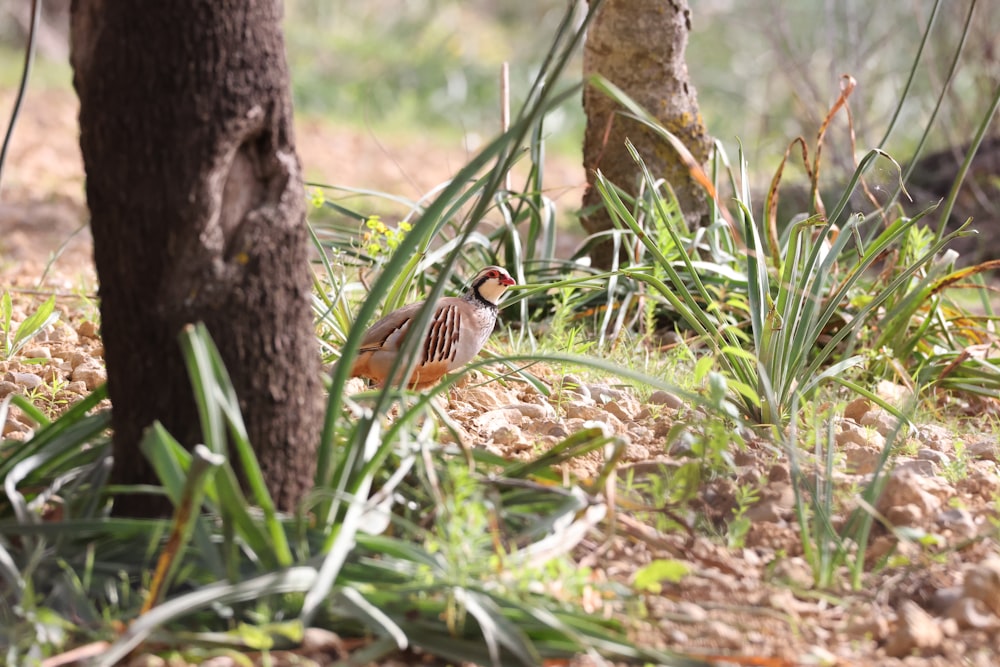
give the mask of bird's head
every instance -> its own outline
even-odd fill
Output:
[[[497,266],[488,266],[479,271],[470,288],[483,300],[495,305],[506,291],[509,286],[517,284],[516,282],[505,269]]]

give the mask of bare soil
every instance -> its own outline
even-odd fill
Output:
[[[577,561],[593,570],[594,590],[583,602],[595,614],[613,614],[628,620],[636,642],[735,665],[992,665],[1000,663],[1000,578],[997,501],[1000,494],[994,405],[977,403],[949,407],[942,421],[966,424],[961,429],[926,423],[910,435],[895,461],[897,470],[877,508],[893,530],[879,525],[865,560],[870,565],[859,589],[850,588],[846,571],[838,573],[836,584],[819,590],[803,553],[787,459],[764,441],[748,436],[746,448],[734,448],[733,471],[704,479],[695,502],[676,507],[650,507],[651,497],[616,497],[606,519],[575,550]],[[58,293],[63,324],[34,344],[33,354],[49,354],[42,363],[28,363],[24,355],[2,365],[9,391],[30,391],[19,381],[31,373],[59,390],[44,407],[56,414],[100,380],[101,352],[93,300],[96,290],[75,122],[76,100],[68,90],[31,92],[19,122],[0,191],[0,285],[12,290],[19,318],[48,294]],[[463,388],[453,396],[449,409],[471,445],[490,448],[512,458],[526,457],[586,424],[598,423],[629,442],[618,474],[640,480],[663,474],[690,459],[665,436],[678,422],[708,419],[667,395],[640,401],[633,388],[589,383],[552,368],[546,376],[555,391],[548,400],[528,387]],[[298,124],[298,144],[308,176],[324,182],[371,188],[417,197],[456,172],[469,154],[462,146],[443,146],[429,138],[383,139],[375,134],[334,128],[320,121],[306,120]],[[837,487],[846,499],[863,483],[886,427],[884,416],[867,405],[852,404],[837,426],[841,451]],[[576,208],[585,176],[578,166],[556,161],[548,176],[563,207]],[[681,561],[689,573],[645,591],[633,590],[636,571],[656,560]],[[749,526],[743,539],[732,540],[739,488],[755,488],[758,498],[746,508]],[[568,472],[587,478],[603,464],[597,457],[576,461]],[[30,424],[4,424],[4,437],[27,437]],[[627,599],[610,594],[612,581],[634,591]],[[667,517],[689,527],[667,529],[657,520]],[[13,95],[0,91],[0,108],[9,109]]]

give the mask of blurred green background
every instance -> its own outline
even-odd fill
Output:
[[[515,109],[537,68],[567,4],[564,0],[465,0],[286,0],[286,27],[297,112],[307,117],[324,118],[343,126],[363,127],[389,137],[408,135],[487,138],[499,127],[499,69],[502,62],[510,62],[512,104]],[[740,139],[755,170],[770,174],[789,141],[800,134],[811,141],[830,104],[837,98],[841,74],[849,73],[859,81],[851,102],[859,154],[879,143],[903,90],[933,5],[932,0],[902,0],[880,3],[857,0],[692,0],[693,25],[687,59],[709,131],[731,150]],[[970,139],[990,93],[1000,81],[1000,3],[979,1],[958,71],[931,134],[930,149],[962,145]],[[909,160],[945,82],[971,0],[944,1],[896,129],[885,148],[902,162]],[[47,0],[40,62],[32,85],[69,85],[64,22],[68,0]],[[19,75],[28,0],[0,6],[0,86],[11,88]],[[578,103],[570,103],[546,121],[553,149],[568,156],[578,156],[584,118]],[[838,116],[826,147],[826,167],[845,174],[852,169],[846,121]]]

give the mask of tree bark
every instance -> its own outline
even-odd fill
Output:
[[[289,80],[280,21],[282,9],[278,0],[174,0],[168,3],[125,0],[73,0],[71,16],[71,60],[80,106],[79,122],[101,303],[102,331],[113,412],[114,482],[132,484],[156,481],[137,445],[144,429],[157,419],[187,447],[200,441],[200,425],[177,337],[187,323],[204,321],[221,352],[239,396],[248,432],[278,506],[290,510],[311,486],[322,409],[319,361],[310,308],[309,248],[300,165],[294,147]],[[142,496],[115,511],[145,515],[161,511],[164,503]]]
[[[704,164],[708,159],[711,143],[698,108],[695,88],[690,84],[684,55],[690,30],[690,11],[687,0],[604,0],[588,31],[584,49],[584,77],[600,74],[617,86],[657,118],[664,127],[680,138],[698,162]],[[630,139],[654,176],[665,178],[675,193],[689,225],[700,225],[708,211],[704,191],[695,183],[671,147],[642,124],[615,114],[621,107],[592,86],[584,89],[584,108],[587,119],[583,158],[588,184],[584,197],[583,227],[590,233],[613,229],[613,224],[594,185],[598,168],[612,183],[635,195],[642,174],[625,147],[626,138]],[[613,245],[609,240],[598,245],[590,255],[596,265],[605,268],[611,266]]]

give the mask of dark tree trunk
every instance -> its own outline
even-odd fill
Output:
[[[704,164],[708,157],[711,144],[698,108],[695,89],[689,82],[684,56],[690,27],[690,11],[686,0],[604,0],[588,31],[584,49],[584,76],[600,74],[616,85],[658,119],[661,124],[681,140],[699,163]],[[625,139],[630,139],[654,176],[665,178],[673,189],[690,226],[701,223],[708,210],[704,192],[691,178],[686,168],[669,145],[641,124],[616,114],[620,106],[591,86],[584,90],[584,106],[587,122],[583,157],[588,183],[583,203],[586,212],[582,220],[584,228],[590,233],[612,229],[613,225],[594,186],[598,169],[614,184],[634,195],[642,173],[626,150]],[[611,263],[613,246],[609,241],[599,245],[591,255],[596,265],[607,268]]]
[[[101,300],[102,330],[113,411],[114,480],[122,484],[152,482],[152,473],[137,446],[144,429],[157,419],[188,447],[200,440],[200,427],[178,342],[178,333],[186,323],[205,322],[223,356],[239,396],[248,430],[275,499],[282,508],[291,508],[311,486],[322,409],[318,350],[315,342],[309,300],[310,281],[304,195],[292,132],[292,111],[281,24],[281,4],[275,0],[173,0],[169,2],[73,0],[71,22],[71,60],[80,104],[80,130]],[[117,511],[142,515],[161,510],[162,503],[131,500]]]

